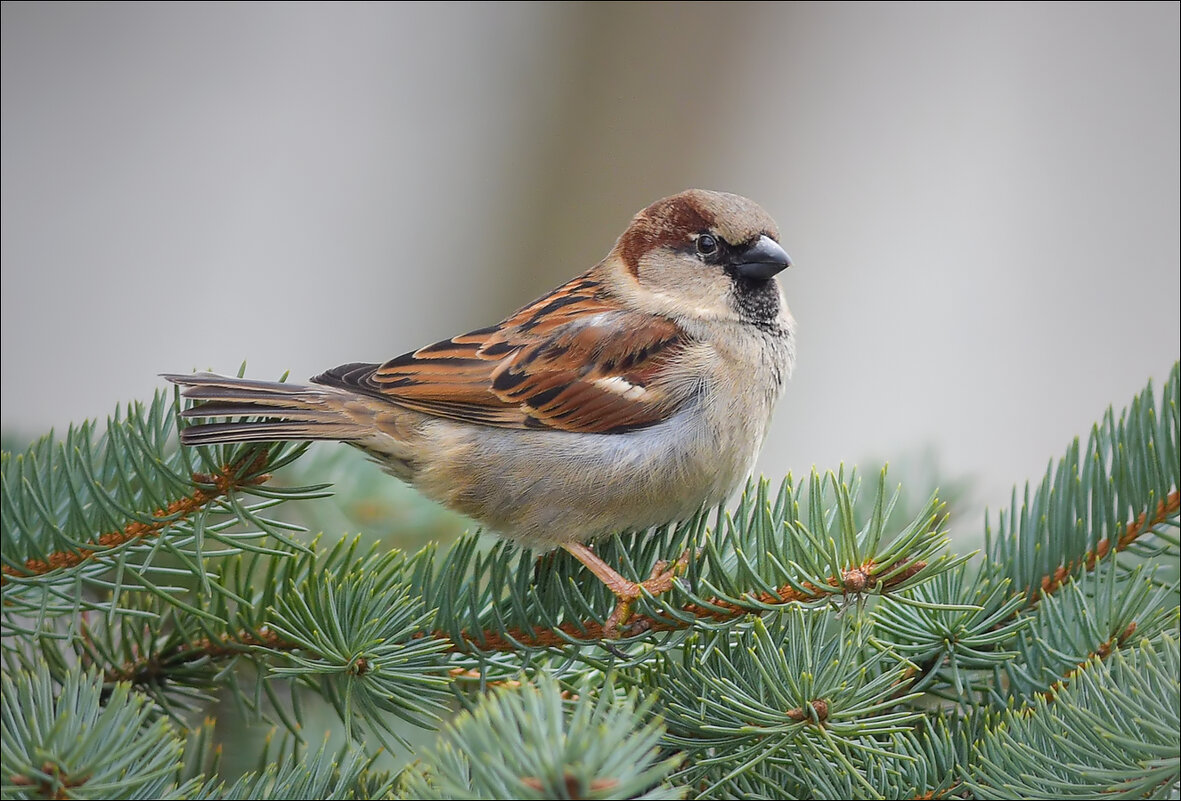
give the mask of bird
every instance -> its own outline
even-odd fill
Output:
[[[749,476],[795,360],[795,325],[776,276],[791,264],[773,219],[751,199],[723,192],[691,189],[656,201],[636,214],[606,256],[594,266],[497,323],[430,344],[381,363],[348,363],[323,372],[305,385],[199,373],[163,375],[194,402],[180,414],[189,422],[179,433],[184,445],[301,440],[339,440],[362,450],[388,472],[430,498],[477,521],[492,532],[529,548],[568,551],[610,589],[617,602],[603,629],[604,638],[620,636],[637,597],[666,592],[687,564],[687,552],[671,567],[661,561],[648,579],[638,583],[624,578],[593,551],[593,541],[623,530],[640,530],[686,519],[702,508],[722,504]]]

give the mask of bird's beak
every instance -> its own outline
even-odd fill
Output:
[[[765,280],[773,277],[792,263],[788,255],[779,244],[766,235],[762,236],[734,257],[734,268],[736,273],[744,278]]]

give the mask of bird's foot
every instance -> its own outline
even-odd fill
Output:
[[[617,638],[621,632],[621,627],[630,619],[634,602],[641,597],[645,590],[653,596],[658,596],[671,589],[676,578],[683,574],[687,568],[691,554],[690,549],[686,549],[670,567],[667,561],[661,560],[654,565],[649,578],[639,584],[624,580],[624,584],[614,586],[608,585],[616,596],[618,603],[604,625],[603,636],[607,639]],[[636,634],[646,629],[650,622],[645,620],[633,624],[622,630],[624,635]]]

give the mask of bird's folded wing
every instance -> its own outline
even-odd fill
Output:
[[[580,278],[525,307],[499,325],[474,331],[420,349],[379,365],[345,365],[312,379],[318,383],[351,388],[433,416],[498,427],[551,429],[587,433],[619,433],[655,424],[672,416],[687,396],[682,385],[665,378],[691,343],[683,331],[670,319],[622,310],[601,297],[594,282]]]

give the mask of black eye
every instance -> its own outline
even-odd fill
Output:
[[[707,257],[717,255],[719,248],[718,243],[715,237],[707,233],[703,233],[698,236],[696,240],[696,247],[699,254]]]

